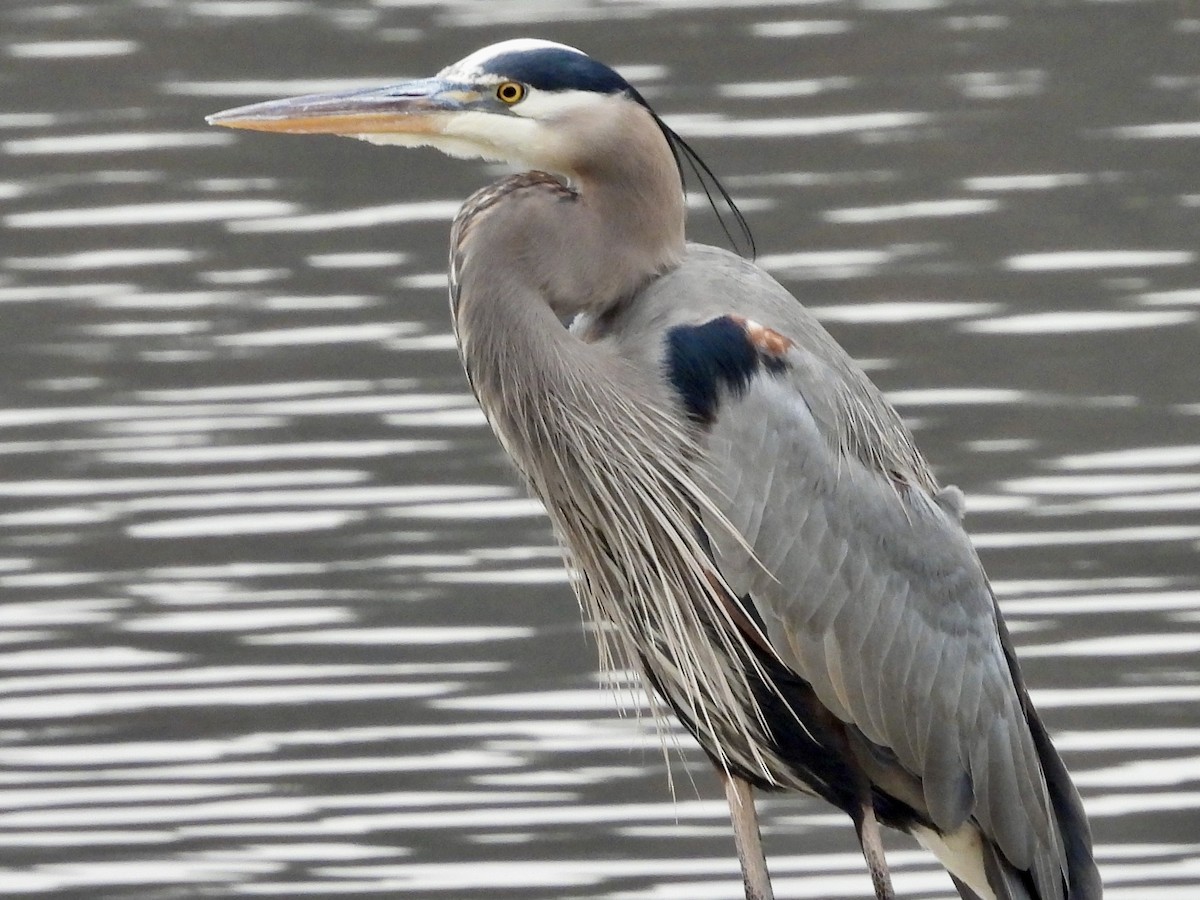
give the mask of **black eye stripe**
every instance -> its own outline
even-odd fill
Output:
[[[509,78],[540,90],[579,90],[600,93],[620,93],[629,89],[628,83],[611,68],[580,53],[558,48],[543,48],[534,50],[505,53],[490,60],[482,67],[484,72]]]

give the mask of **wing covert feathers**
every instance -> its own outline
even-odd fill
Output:
[[[1020,900],[1064,900],[1093,900],[1101,895],[1080,802],[1026,695],[986,577],[962,523],[963,499],[957,488],[940,487],[896,412],[812,316],[764,272],[711,248],[692,247],[682,268],[648,288],[619,319],[584,326],[586,336],[641,366],[664,372],[681,410],[699,429],[700,466],[722,523],[700,511],[713,558],[732,594],[750,604],[779,660],[823,709],[844,724],[851,750],[876,789],[876,803],[900,803],[912,828],[950,841],[971,859],[951,872],[972,890]]]
[[[727,403],[708,431],[708,452],[720,483],[729,483],[724,474],[738,471],[734,489],[717,502],[771,574],[767,578],[746,555],[714,534],[718,564],[736,592],[750,595],[782,660],[811,685],[821,701],[838,718],[856,727],[868,741],[894,752],[897,765],[920,781],[922,810],[939,830],[953,831],[975,820],[1014,868],[1032,871],[1042,898],[1059,898],[1066,860],[1038,755],[995,625],[996,612],[983,572],[958,520],[958,505],[916,486],[899,487],[890,472],[871,469],[845,446],[833,447],[818,421],[786,380],[763,377],[752,382],[736,403]]]

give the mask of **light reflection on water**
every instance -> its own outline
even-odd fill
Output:
[[[196,2],[169,6],[118,1],[77,16],[73,8],[19,1],[4,8],[0,64],[12,102],[0,116],[0,371],[0,647],[0,880],[11,895],[102,898],[165,896],[345,896],[730,898],[739,890],[724,804],[707,766],[673,722],[664,759],[651,709],[620,680],[601,687],[541,510],[520,491],[461,379],[445,309],[445,238],[459,201],[494,169],[347,142],[283,140],[205,130],[202,115],[239,102],[426,74],[491,38],[538,31],[617,63],[721,173],[753,221],[764,265],[798,293],[889,391],[944,477],[967,490],[969,521],[1023,652],[1028,678],[1084,793],[1110,898],[1191,898],[1200,887],[1200,681],[1200,524],[1196,309],[1200,295],[1195,108],[1200,27],[1178,4],[1099,4],[1058,10],[965,11],[943,3],[448,3]],[[765,800],[766,837],[779,897],[868,897],[871,889],[847,822],[816,803]],[[928,855],[896,840],[890,856],[902,896],[950,898],[953,888]],[[698,239],[719,241],[699,194],[688,196]]]

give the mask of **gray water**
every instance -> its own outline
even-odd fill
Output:
[[[1200,10],[1193,3],[713,2],[311,2],[307,0],[116,0],[88,3],[5,0],[0,9],[0,787],[0,894],[62,898],[389,897],[731,899],[740,891],[722,796],[698,749],[676,732],[673,799],[651,720],[614,713],[538,506],[525,498],[466,390],[449,335],[444,269],[448,223],[460,200],[499,171],[422,152],[206,129],[203,114],[268,97],[424,75],[492,40],[530,34],[570,42],[619,67],[724,178],[750,218],[764,263],[828,324],[908,418],[941,477],[968,492],[970,525],[1020,647],[1028,681],[1087,802],[1110,899],[1146,900],[1200,896],[1200,377]],[[816,802],[787,797],[763,802],[768,849],[780,899],[871,896],[848,822]],[[955,896],[933,859],[900,837],[890,843],[897,887],[906,899]],[[721,237],[697,198],[693,236]]]

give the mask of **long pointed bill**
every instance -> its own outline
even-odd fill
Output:
[[[437,78],[431,78],[382,88],[308,95],[248,105],[220,112],[206,117],[208,123],[224,127],[297,134],[334,134],[346,136],[391,135],[437,135],[443,133],[447,118],[472,106],[482,99],[480,92],[470,87]]]

